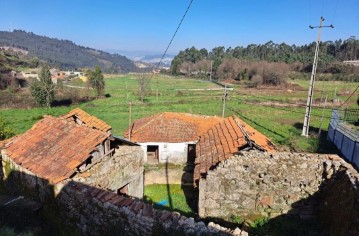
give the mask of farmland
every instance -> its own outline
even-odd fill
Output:
[[[311,126],[312,138],[305,138],[300,136],[305,109],[305,104],[309,82],[302,80],[292,80],[289,87],[280,89],[271,87],[256,89],[249,89],[239,85],[234,85],[234,91],[228,91],[225,116],[229,116],[235,114],[266,135],[276,144],[285,150],[316,152],[332,152],[330,145],[325,142],[325,136],[319,139],[314,136],[320,126],[322,113],[324,117],[322,127],[324,136],[328,126],[331,109],[322,110],[320,100],[324,101],[324,97],[328,93],[328,101],[332,101],[335,90],[339,99],[343,102],[355,87],[355,83],[318,81],[316,85],[315,100],[315,107],[312,111]],[[160,112],[168,111],[220,116],[222,112],[222,106],[223,88],[217,84],[207,81],[161,75],[154,75],[150,82],[150,89],[144,102],[140,102],[138,98],[138,83],[135,75],[129,75],[107,76],[105,80],[106,85],[105,90],[106,97],[82,103],[79,107],[109,123],[113,128],[113,134],[122,135],[129,125],[130,120],[129,113],[129,103],[132,103],[132,116],[131,121]],[[2,109],[0,115],[8,126],[13,129],[16,134],[22,133],[28,129],[45,114],[58,116],[67,112],[76,106],[59,106],[48,109],[42,108],[20,109]],[[74,80],[71,85],[81,87],[87,87],[82,82]],[[79,93],[84,91],[84,88],[70,88]],[[340,105],[329,102],[328,107],[334,107]],[[89,95],[95,92],[89,89]],[[350,103],[355,104],[352,98]]]

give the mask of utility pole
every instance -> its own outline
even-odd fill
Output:
[[[132,122],[132,102],[129,102],[129,126],[131,126]]]
[[[319,129],[318,134],[320,137],[322,125],[324,116],[324,111],[326,107],[328,94],[326,94],[326,95],[323,108],[322,111],[322,117],[321,117]]]
[[[211,63],[210,69],[211,67],[210,72],[210,82],[212,82],[212,73],[213,65],[213,61],[212,60],[210,61]]]
[[[224,93],[222,101],[223,102],[222,105],[222,117],[224,117],[225,113],[225,107],[227,95],[227,87],[225,83]]]
[[[327,26],[323,26],[323,23],[324,19],[322,16],[320,19],[320,25],[318,26],[312,27],[314,26],[309,26],[311,29],[318,28],[318,33],[314,58],[312,72],[310,81],[310,85],[308,93],[307,103],[306,108],[306,112],[304,120],[302,135],[308,137],[308,135],[310,124],[310,114],[312,106],[315,79],[317,66],[318,60],[319,48],[321,33],[322,28],[327,27],[334,28],[334,26],[333,25]]]

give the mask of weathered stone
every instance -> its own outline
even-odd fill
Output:
[[[359,182],[359,174],[349,165],[342,160],[334,160],[335,158],[317,154],[279,153],[269,155],[257,152],[242,152],[237,156],[232,157],[220,164],[221,168],[210,170],[205,180],[201,179],[199,185],[199,213],[200,217],[229,218],[234,215],[244,217],[252,215],[267,215],[275,217],[282,213],[299,216],[303,218],[313,217],[315,213],[319,212],[319,220],[327,222],[325,226],[338,233],[335,235],[354,235],[347,232],[355,232],[359,235]],[[358,224],[350,223],[351,230],[345,229],[336,218],[339,214],[342,222],[357,222]],[[219,191],[214,194],[210,186],[220,186]],[[231,177],[236,176],[236,181]],[[207,184],[202,185],[202,181]],[[213,224],[211,227],[217,228]]]

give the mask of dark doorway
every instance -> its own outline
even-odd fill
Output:
[[[147,148],[147,163],[158,163],[159,161],[159,146],[157,145],[148,145]]]
[[[193,165],[195,161],[196,155],[196,145],[194,144],[188,144],[187,162],[187,164]]]
[[[127,184],[121,188],[117,190],[117,194],[124,195],[128,195],[128,184]]]

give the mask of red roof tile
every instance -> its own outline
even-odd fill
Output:
[[[67,120],[70,121],[74,121],[74,117],[76,117],[81,120],[84,124],[90,128],[92,128],[100,130],[106,132],[110,130],[111,130],[111,126],[110,126],[105,122],[96,117],[89,114],[79,108],[76,108],[74,109],[62,117],[69,119]]]
[[[195,115],[186,113],[182,113],[164,112],[148,117],[143,118],[135,121],[128,131],[126,132],[124,136],[134,142],[167,142],[172,143],[183,142],[196,141],[202,133],[206,132],[209,128],[223,120],[223,117]],[[129,134],[131,130],[131,136]]]
[[[247,137],[254,146],[264,151],[274,152],[275,148],[268,138],[238,118],[239,117],[232,116],[215,125],[202,135],[201,136],[196,146],[196,154],[194,176],[194,183],[199,180],[201,175],[205,175],[209,169],[217,165],[219,162],[229,158],[235,153],[249,145],[249,141],[245,138]]]
[[[16,163],[29,170],[40,177],[48,180],[53,183],[59,182],[69,177],[75,172],[77,167],[87,159],[96,146],[104,141],[110,134],[86,127],[77,125],[62,118],[57,118],[50,116],[46,116],[38,122],[29,130],[25,133],[15,138],[11,143],[7,144],[6,151],[7,155]]]

